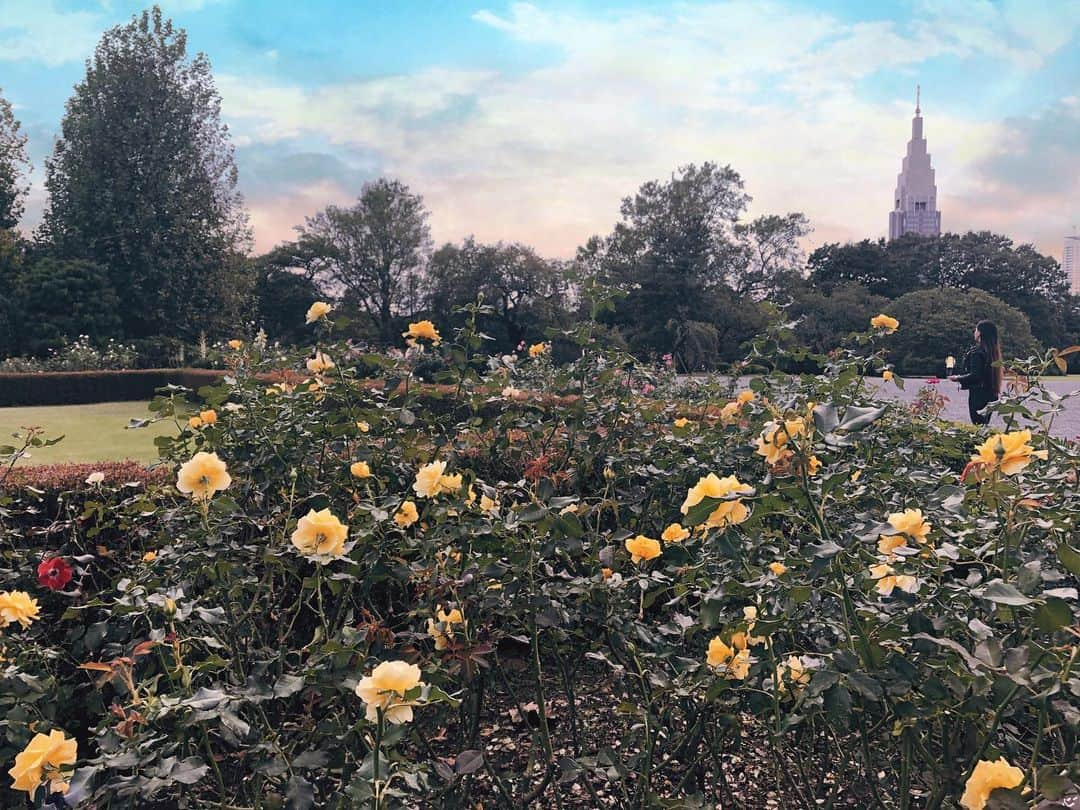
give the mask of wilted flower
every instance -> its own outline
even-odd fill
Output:
[[[350,472],[352,476],[358,479],[364,479],[370,477],[372,473],[367,462],[361,461],[357,461],[350,465]]]
[[[0,595],[0,629],[6,628],[13,623],[19,623],[24,629],[30,626],[39,616],[39,607],[37,601],[23,591],[2,591]]]
[[[34,736],[23,751],[16,755],[14,766],[8,771],[13,780],[12,789],[27,792],[31,798],[42,784],[48,782],[50,793],[66,793],[72,769],[77,757],[77,743],[75,739],[68,740],[63,731],[53,730],[47,735],[39,733]]]
[[[677,543],[690,537],[690,532],[678,523],[671,523],[662,533],[661,538],[667,543]]]
[[[895,332],[899,325],[899,320],[884,314],[879,314],[871,319],[871,327],[875,329],[881,329],[887,334],[891,334]]]
[[[394,522],[402,528],[406,528],[418,521],[419,517],[417,508],[415,503],[411,501],[405,501],[394,515]]]
[[[332,308],[330,304],[320,301],[316,301],[308,309],[306,315],[306,324],[310,324],[323,318],[330,312]]]
[[[964,792],[960,799],[960,805],[966,810],[983,810],[993,790],[1000,788],[1011,789],[1021,784],[1024,779],[1024,771],[1012,765],[1003,757],[995,761],[980,759],[966,783]]]
[[[711,472],[689,489],[680,510],[683,515],[687,514],[691,508],[702,502],[706,498],[725,498],[735,495],[746,495],[753,494],[753,488],[738,481],[735,476],[718,477]],[[721,502],[708,517],[706,523],[714,528],[741,523],[749,517],[749,511],[740,498]]]
[[[178,473],[177,487],[182,493],[190,495],[195,500],[208,500],[218,491],[226,489],[231,483],[231,478],[227,471],[227,464],[219,458],[216,453],[198,452],[193,458],[181,466]]]
[[[660,556],[661,552],[661,547],[659,541],[640,534],[632,538],[628,538],[625,542],[625,548],[631,554],[632,562],[637,563],[642,560],[647,561]]]
[[[362,678],[356,687],[355,692],[366,705],[366,719],[377,722],[380,708],[385,719],[392,724],[400,724],[412,721],[414,700],[406,700],[405,696],[410,690],[424,686],[420,679],[421,672],[418,666],[401,661],[385,661],[375,667],[371,674]]]
[[[37,568],[38,583],[51,590],[57,591],[62,590],[71,579],[73,575],[71,566],[61,557],[53,557],[40,563]]]
[[[348,534],[348,528],[327,508],[319,511],[309,510],[308,514],[300,518],[296,528],[291,537],[292,544],[303,554],[325,564],[331,560],[344,554],[344,547]]]
[[[330,369],[335,367],[335,364],[330,357],[318,350],[313,357],[309,358],[306,362],[306,366],[309,371],[314,374],[319,374]]]
[[[420,338],[431,340],[434,345],[438,345],[441,341],[441,337],[431,320],[422,320],[415,323],[410,323],[406,332],[402,333],[403,337],[415,339]]]
[[[454,633],[453,624],[459,624],[466,625],[462,612],[457,607],[447,612],[440,607],[437,608],[436,619],[428,618],[427,623],[427,632],[435,640],[435,650],[442,650],[446,648]]]
[[[1035,450],[1030,444],[1032,431],[1025,429],[1003,434],[999,433],[992,436],[976,449],[976,455],[971,456],[971,461],[986,465],[987,469],[999,468],[1004,475],[1012,475],[1021,471],[1030,463],[1033,458],[1047,459],[1047,450]]]

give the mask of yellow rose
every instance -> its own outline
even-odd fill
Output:
[[[816,456],[812,455],[807,459],[807,476],[815,476],[819,471],[822,465],[822,463]]]
[[[885,370],[882,375],[883,381],[888,382],[893,380],[894,375],[891,370]]]
[[[439,489],[440,493],[447,492],[459,492],[463,484],[462,474],[459,473],[450,475],[444,475],[440,478],[439,485]]]
[[[414,492],[420,497],[436,497],[441,491],[441,485],[447,462],[435,461],[422,466],[417,472],[413,485]]]
[[[681,429],[691,424],[691,420],[684,417],[680,417],[674,421],[674,426]]]
[[[193,429],[197,429],[202,427],[203,423],[200,417],[196,415],[189,418],[188,423],[189,427]]]
[[[642,560],[647,561],[660,556],[661,552],[661,547],[659,541],[642,535],[637,535],[636,537],[628,538],[625,542],[625,548],[631,554],[632,562],[637,563]]]
[[[777,561],[769,564],[769,570],[775,575],[779,577],[786,573],[788,569],[783,563]]]
[[[740,405],[748,403],[755,399],[755,393],[750,390],[742,390],[737,394],[736,400]]]
[[[528,350],[529,356],[533,358],[543,355],[547,349],[547,343],[541,342],[530,346]]]
[[[215,492],[224,490],[230,486],[231,478],[227,471],[227,464],[219,458],[216,453],[199,452],[179,468],[177,486],[178,490],[196,500],[209,500]]]
[[[411,501],[405,501],[399,508],[393,518],[396,524],[403,528],[407,528],[416,522],[419,518],[418,510],[415,503]]]
[[[297,526],[291,537],[292,544],[303,554],[325,563],[344,554],[344,547],[348,534],[348,527],[327,509],[317,511],[310,509],[307,515],[299,519]]]
[[[794,687],[799,688],[809,684],[812,674],[806,670],[803,662],[800,657],[792,655],[788,657],[787,661],[779,663],[776,671],[776,682],[778,691],[784,693],[787,689],[785,680],[790,682]]]
[[[370,430],[370,424],[366,421],[357,421],[356,424],[358,430],[362,433],[368,433]]]
[[[602,579],[607,580],[611,578],[613,574],[613,570],[607,567],[603,567],[601,570]]]
[[[34,736],[23,751],[16,755],[14,765],[8,772],[13,779],[12,789],[27,792],[32,797],[43,782],[51,781],[50,792],[66,793],[67,783],[77,758],[77,743],[74,739],[68,740],[63,731],[53,730],[47,735],[39,733]]]
[[[306,361],[306,367],[312,373],[319,374],[335,367],[335,364],[330,357],[318,350],[314,356]]]
[[[236,350],[240,350],[243,346],[243,341],[238,339],[233,339],[228,341],[228,345],[231,349]]]
[[[895,549],[902,547],[906,545],[905,537],[900,533],[895,535],[882,535],[879,537],[878,546],[879,553],[885,556],[885,560],[892,561],[898,559],[898,555],[894,554]]]
[[[310,324],[324,318],[332,309],[331,305],[325,302],[317,301],[312,304],[307,311],[306,316],[306,324]]]
[[[448,612],[444,611],[439,607],[436,614],[437,621],[429,618],[427,622],[428,634],[435,640],[435,650],[444,650],[453,636],[453,624],[467,625],[460,610],[455,608]]]
[[[498,502],[486,495],[482,495],[480,501],[480,510],[484,512],[495,512],[498,508]]]
[[[217,419],[216,411],[209,409],[200,412],[199,417],[203,424],[210,425],[216,423]]]
[[[157,557],[157,553],[154,551],[149,551],[143,555],[142,560],[143,562],[150,563],[155,561]]]
[[[757,453],[762,456],[769,465],[774,465],[792,456],[793,452],[788,446],[790,440],[806,434],[806,423],[802,418],[798,417],[794,419],[787,420],[781,425],[774,421],[767,423],[757,441]]]
[[[921,543],[925,543],[927,535],[932,530],[932,525],[924,520],[921,509],[909,509],[899,513],[891,513],[888,517],[889,524],[899,532],[905,534]]]
[[[364,479],[371,476],[371,471],[369,465],[363,461],[356,461],[350,467],[350,472],[352,476],[358,479]]]
[[[983,810],[993,790],[1000,788],[1010,789],[1019,786],[1024,780],[1024,771],[1017,767],[1011,765],[1003,757],[995,761],[985,760],[979,761],[965,785],[965,789],[960,799],[960,805],[966,810]]]
[[[731,401],[724,405],[720,412],[720,418],[722,423],[726,425],[732,423],[740,412],[741,404],[737,401]]]
[[[707,652],[707,663],[711,666],[720,670],[720,674],[740,680],[745,679],[748,675],[750,663],[750,654],[749,649],[743,649],[736,653],[735,649],[724,642],[718,635],[711,640]]]
[[[0,593],[0,628],[5,628],[11,624],[17,622],[24,628],[29,627],[39,616],[39,607],[37,601],[24,591],[5,591]]]
[[[413,339],[421,338],[431,340],[434,345],[438,345],[441,341],[441,337],[431,320],[422,320],[415,323],[410,323],[406,332],[402,333],[402,336]]]
[[[424,686],[420,679],[421,672],[418,666],[401,661],[385,661],[376,666],[371,674],[361,679],[355,689],[355,693],[366,705],[366,718],[373,722],[377,721],[380,708],[385,719],[392,724],[401,724],[413,720],[412,706],[417,704],[415,700],[406,700],[405,696],[410,690]]]
[[[895,588],[908,593],[914,593],[919,589],[918,581],[915,577],[907,575],[895,575],[893,568],[887,564],[878,564],[870,567],[870,577],[877,580],[875,588],[881,595],[889,596]]]
[[[691,508],[702,502],[706,498],[724,498],[741,494],[753,494],[753,488],[738,481],[735,476],[718,477],[711,473],[699,480],[695,486],[689,489],[681,509],[682,514],[687,514]],[[718,527],[740,523],[746,520],[749,515],[749,511],[739,498],[720,503],[709,516],[706,522],[709,526]]]
[[[999,433],[992,436],[977,448],[976,454],[971,457],[971,461],[987,465],[990,469],[999,468],[1004,475],[1012,475],[1021,471],[1035,458],[1046,460],[1047,450],[1035,450],[1029,443],[1031,439],[1031,431],[1026,429],[1007,433]]]
[[[879,314],[871,319],[871,327],[875,329],[881,329],[885,331],[885,334],[891,334],[895,332],[899,325],[898,320],[889,316],[883,314]]]
[[[690,537],[690,532],[678,523],[672,523],[662,533],[661,538],[667,543],[677,543]]]

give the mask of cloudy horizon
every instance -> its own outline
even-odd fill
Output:
[[[425,197],[437,243],[473,235],[484,241],[521,241],[552,257],[567,257],[590,236],[609,232],[618,217],[618,202],[647,180],[666,177],[679,165],[710,160],[736,168],[753,197],[750,215],[803,211],[815,228],[807,244],[885,237],[896,177],[910,132],[916,82],[921,84],[925,132],[936,172],[943,231],[994,230],[1060,258],[1064,236],[1080,225],[1080,4],[974,0],[862,6],[852,2],[471,2],[336,3],[317,0],[302,5],[244,0],[174,0],[160,4],[175,23],[189,31],[189,49],[209,55],[234,141],[240,179],[260,252],[293,235],[293,227],[329,203],[349,204],[364,182],[381,175],[397,176]],[[126,0],[83,2],[0,0],[0,85],[31,139],[33,187],[25,226],[34,226],[44,203],[43,164],[59,128],[63,105],[102,32],[143,8]]]

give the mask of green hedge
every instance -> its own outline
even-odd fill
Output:
[[[78,372],[0,373],[0,407],[11,406],[61,405],[150,399],[158,388],[171,384],[197,389],[220,380],[225,375],[224,370],[180,369],[115,370]]]

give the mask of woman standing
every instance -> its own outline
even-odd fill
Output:
[[[965,354],[963,374],[949,376],[949,379],[960,383],[961,388],[969,391],[969,413],[972,423],[977,425],[988,424],[990,420],[990,415],[980,413],[988,404],[998,399],[1001,390],[1003,373],[1001,365],[1002,356],[997,327],[992,321],[982,320],[976,326],[974,332],[975,345]]]

